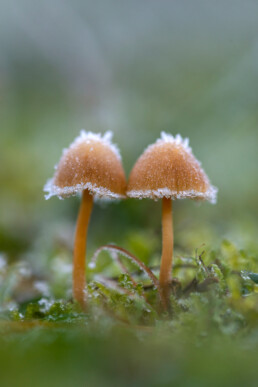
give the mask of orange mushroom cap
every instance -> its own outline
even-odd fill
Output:
[[[212,203],[216,203],[217,188],[212,186],[199,161],[195,158],[189,145],[188,139],[184,139],[179,135],[173,136],[162,131],[161,138],[148,147],[135,163],[130,175],[127,190],[127,196],[133,198],[148,198],[157,199],[165,197],[175,199],[191,198],[192,199],[207,200]]]
[[[55,168],[56,170],[53,178],[45,184],[44,191],[48,193],[45,197],[48,199],[53,196],[57,196],[61,199],[75,194],[87,189],[93,195],[99,197],[104,197],[113,199],[117,199],[125,197],[125,191],[126,183],[124,171],[122,166],[120,153],[116,145],[111,142],[112,132],[106,132],[103,136],[90,132],[85,132],[83,129],[80,134],[68,148],[63,150],[62,156],[58,164]]]

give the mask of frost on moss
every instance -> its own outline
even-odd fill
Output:
[[[101,324],[103,329],[122,322],[133,326],[151,327],[155,330],[166,321],[166,328],[181,335],[186,330],[193,332],[199,339],[204,333],[231,336],[250,334],[255,328],[258,315],[257,281],[258,263],[255,255],[239,249],[229,241],[223,241],[219,249],[211,251],[207,248],[199,249],[191,256],[185,256],[178,253],[175,257],[173,279],[171,286],[171,296],[172,314],[168,317],[160,307],[159,295],[155,281],[139,269],[137,265],[128,263],[128,254],[121,255],[119,264],[115,255],[118,251],[114,248],[104,248],[97,251],[92,262],[99,258],[92,267],[90,273],[91,278],[87,289],[89,304],[87,313],[82,312],[79,306],[71,301],[71,294],[67,291],[70,287],[70,273],[61,274],[55,269],[56,261],[51,259],[51,278],[42,280],[43,286],[38,286],[39,280],[32,271],[25,271],[26,265],[21,263],[11,265],[6,262],[4,269],[1,273],[0,299],[1,315],[5,320],[26,323],[33,321],[53,323],[58,322],[91,326]],[[111,254],[110,260],[106,257],[104,266],[98,266],[103,258],[104,250]],[[158,274],[154,259],[149,264],[153,273]],[[28,292],[28,283],[31,288],[31,298],[22,296],[23,292]],[[46,282],[48,285],[46,293]]]

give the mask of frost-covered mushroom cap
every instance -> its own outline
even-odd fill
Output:
[[[157,199],[165,197],[175,199],[191,198],[192,199],[207,200],[212,203],[216,203],[217,188],[211,185],[207,176],[201,166],[200,162],[195,158],[189,145],[188,139],[184,139],[179,135],[174,136],[161,132],[161,138],[147,148],[137,161],[131,172],[127,189],[127,193],[128,197],[137,198],[148,198]]]
[[[125,192],[126,182],[123,168],[121,162],[121,157],[118,148],[111,142],[112,132],[106,132],[103,136],[82,130],[80,134],[68,148],[64,150],[61,158],[58,164],[55,168],[56,170],[53,179],[49,180],[45,186],[44,191],[49,193],[45,196],[47,200],[52,196],[57,196],[63,198],[73,195],[86,189],[92,194],[98,197],[103,197],[116,199],[125,197]]]

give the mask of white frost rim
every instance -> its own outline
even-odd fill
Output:
[[[87,189],[96,199],[100,198],[115,199],[122,199],[126,196],[119,194],[115,193],[111,191],[106,188],[98,186],[89,182],[85,183],[81,183],[74,186],[70,186],[61,188],[53,184],[53,179],[49,179],[44,187],[44,192],[49,193],[45,197],[46,200],[50,199],[51,197],[56,196],[60,199],[64,199],[64,198],[78,194]]]
[[[163,188],[155,190],[132,190],[127,192],[127,196],[131,198],[135,198],[140,199],[144,198],[159,199],[166,197],[166,198],[177,199],[182,199],[189,198],[193,199],[206,200],[215,205],[217,201],[217,196],[218,188],[214,186],[210,186],[206,192],[201,192],[194,190],[188,190],[179,192],[171,190],[168,188]]]

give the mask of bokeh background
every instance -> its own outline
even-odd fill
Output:
[[[0,381],[1,387],[19,386],[68,387],[75,385],[102,386],[202,386],[257,386],[257,315],[258,187],[258,0],[247,0],[0,0]],[[213,265],[220,274],[220,286],[205,293],[194,293],[176,303],[176,313],[170,321],[161,317],[153,324],[139,325],[138,313],[147,312],[139,306],[130,309],[130,302],[107,294],[110,305],[133,323],[127,327],[111,317],[101,306],[97,308],[98,292],[92,303],[94,312],[82,316],[71,302],[71,282],[73,235],[80,201],[77,196],[62,201],[56,198],[44,200],[43,185],[52,176],[63,149],[70,144],[82,128],[95,132],[114,131],[114,141],[120,147],[127,176],[137,158],[148,145],[156,140],[162,131],[189,137],[194,154],[202,163],[213,184],[219,188],[217,206],[206,203],[199,205],[189,200],[174,202],[175,262],[197,262],[198,274],[191,274],[186,270],[174,272],[174,276],[187,284],[196,275],[200,283],[210,272],[200,275],[204,267],[195,257],[195,249],[205,250],[204,259],[222,266]],[[129,250],[158,272],[161,248],[161,202],[131,199],[115,203],[97,203],[94,207],[89,230],[88,259],[98,247],[111,242]],[[88,269],[89,281],[101,275],[105,278],[118,276],[120,272],[107,255],[102,254],[95,269]],[[219,268],[224,266],[229,278],[222,276]],[[247,275],[250,270],[254,279]]]
[[[203,243],[215,246],[225,237],[240,246],[257,244],[258,134],[258,2],[251,0],[186,1],[144,0],[119,1],[111,0],[86,1],[78,0],[2,0],[0,6],[0,161],[0,250],[9,260],[28,259],[36,268],[43,268],[54,245],[67,245],[71,252],[75,224],[79,203],[78,198],[44,200],[43,187],[60,157],[62,149],[70,144],[81,128],[95,132],[114,131],[114,143],[119,144],[127,176],[137,158],[148,144],[154,142],[162,130],[189,138],[194,153],[202,163],[213,184],[219,187],[218,204],[214,206],[207,204],[197,205],[189,201],[175,202],[175,247],[190,252]],[[123,202],[95,205],[89,235],[89,255],[99,245],[112,242],[122,245],[143,258],[160,252],[160,202],[128,200]]]

